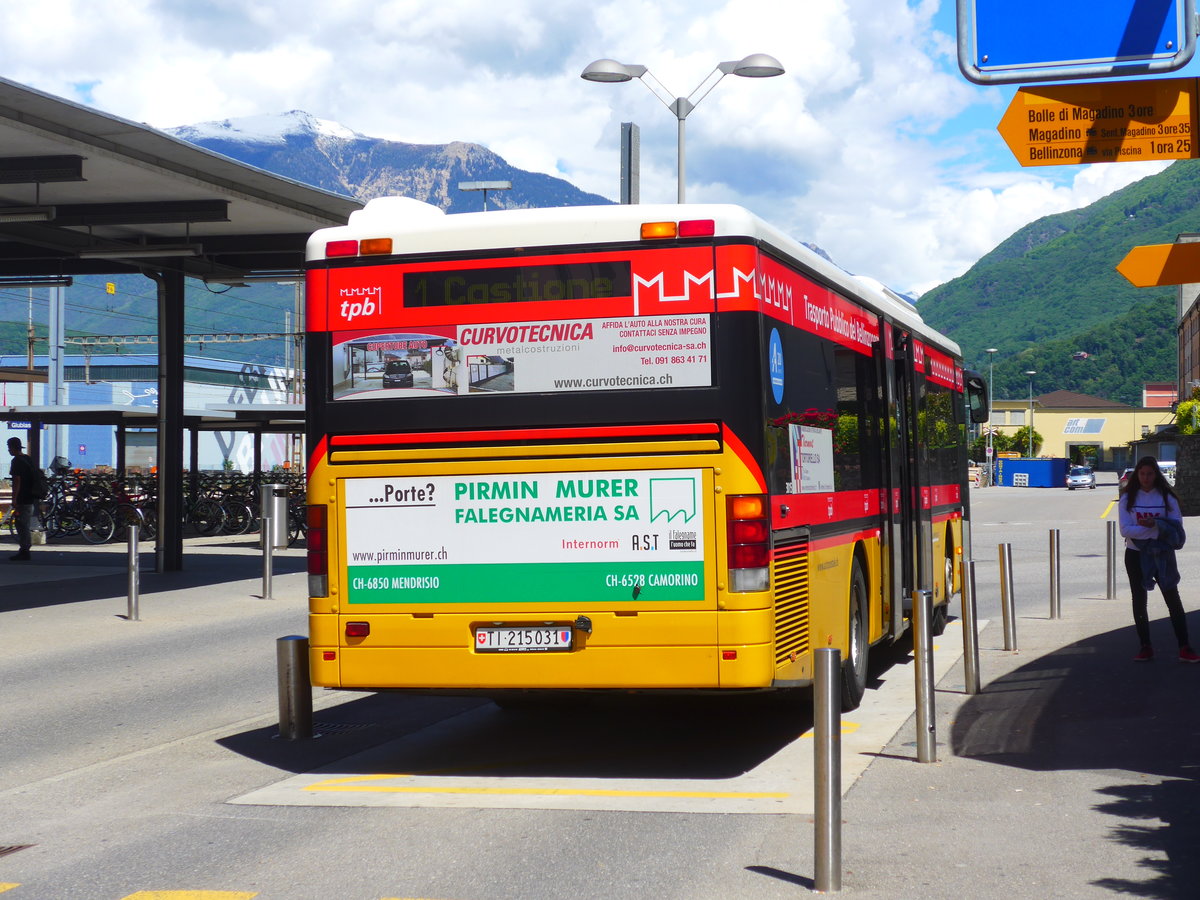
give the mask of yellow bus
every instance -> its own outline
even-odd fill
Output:
[[[926,327],[911,304],[871,280],[854,277],[740,207],[725,205],[572,207],[449,215],[413,199],[381,198],[309,240],[307,274],[308,552],[311,681],[330,688],[480,694],[502,700],[561,691],[732,692],[781,690],[811,684],[814,649],[835,646],[843,653],[842,701],[850,709],[863,697],[870,647],[904,633],[917,587],[935,591],[935,632],[945,627],[948,600],[961,584],[967,497],[966,422],[987,418],[984,383],[963,369],[957,345]]]

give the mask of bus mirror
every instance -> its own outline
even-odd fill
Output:
[[[990,419],[990,414],[987,385],[982,376],[976,372],[965,371],[964,376],[970,420],[977,424],[986,422]]]

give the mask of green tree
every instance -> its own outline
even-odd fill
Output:
[[[1200,388],[1193,388],[1191,395],[1188,399],[1180,402],[1177,407],[1175,421],[1180,434],[1193,434],[1200,433]]]
[[[1077,464],[1091,465],[1093,461],[1098,460],[1099,456],[1098,446],[1093,445],[1075,445],[1071,450],[1072,463]]]
[[[1030,426],[1023,426],[1016,430],[1012,437],[1010,445],[1007,449],[1014,450],[1023,454],[1029,453],[1030,431]],[[1037,456],[1040,451],[1043,441],[1042,436],[1034,429],[1032,433],[1033,451],[1033,456]]]
[[[993,454],[1014,449],[1011,438],[1003,432],[997,431],[992,434]],[[986,459],[987,436],[981,433],[971,444],[971,458],[978,461],[982,461]]]

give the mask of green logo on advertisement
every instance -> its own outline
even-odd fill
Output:
[[[651,522],[655,521],[665,515],[666,521],[671,522],[678,516],[682,516],[682,522],[690,522],[696,515],[696,482],[694,478],[649,478]]]

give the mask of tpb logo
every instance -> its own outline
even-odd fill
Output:
[[[340,314],[343,320],[349,322],[361,316],[370,316],[382,312],[382,288],[378,286],[358,288],[341,288],[338,295],[343,298],[340,308]]]

